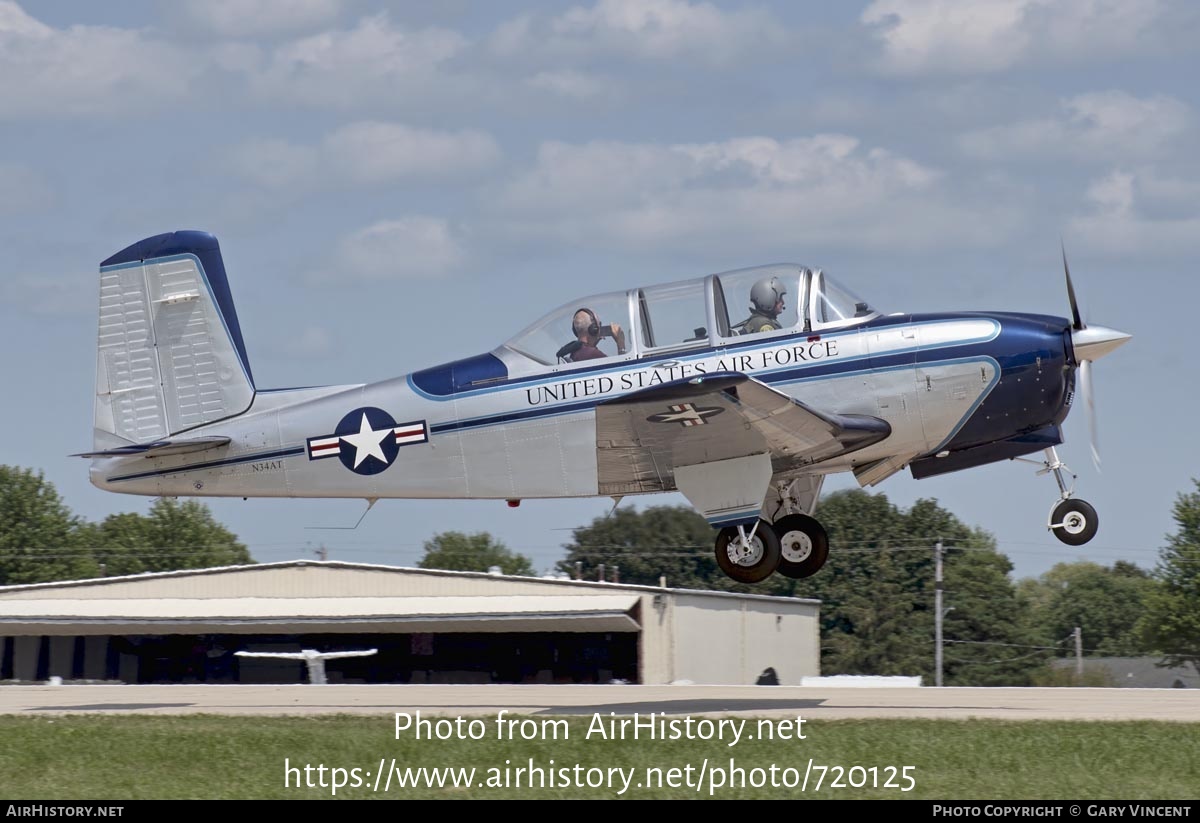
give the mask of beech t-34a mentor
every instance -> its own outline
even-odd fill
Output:
[[[156,496],[403,498],[547,498],[627,495],[678,490],[717,530],[715,556],[724,573],[740,582],[760,582],[775,572],[797,579],[817,573],[828,557],[828,535],[813,515],[826,474],[850,471],[862,486],[873,486],[905,467],[918,479],[1044,451],[1041,473],[1054,473],[1060,489],[1046,525],[1065,544],[1082,545],[1097,532],[1095,509],[1076,497],[1055,450],[1074,396],[1080,394],[1091,411],[1089,364],[1126,341],[1130,335],[1082,323],[1063,254],[1072,318],[1002,312],[884,314],[857,298],[821,270],[783,263],[579,298],[552,311],[490,352],[377,383],[262,391],[253,380],[217,239],[206,233],[180,230],[139,241],[102,262],[94,434],[90,480],[104,490]]]

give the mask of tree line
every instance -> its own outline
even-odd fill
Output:
[[[574,530],[556,574],[595,580],[604,566],[606,578],[624,583],[715,590],[820,599],[822,671],[841,674],[918,675],[933,683],[935,541],[944,551],[943,615],[944,681],[947,685],[1036,685],[1054,680],[1046,662],[1075,653],[1074,632],[1079,626],[1088,656],[1157,656],[1167,665],[1200,664],[1200,480],[1194,490],[1178,495],[1173,512],[1178,531],[1168,536],[1153,571],[1120,560],[1109,567],[1089,562],[1060,563],[1037,578],[1012,580],[1013,566],[988,533],[966,525],[934,500],[920,500],[904,511],[881,495],[853,489],[827,495],[820,502],[820,517],[829,534],[831,550],[827,565],[813,577],[797,580],[777,575],[753,587],[734,582],[719,571],[712,551],[713,529],[687,506],[625,507]],[[246,547],[199,502],[158,499],[147,514],[119,513],[93,524],[73,514],[40,472],[0,465],[0,585],[254,563]],[[504,574],[534,575],[534,563],[486,533],[447,531],[425,542],[421,568],[485,571],[497,566]]]
[[[1173,510],[1179,529],[1162,549],[1153,572],[1121,560],[1109,566],[1083,561],[1058,564],[1037,578],[1012,579],[1013,566],[988,533],[968,526],[932,500],[921,500],[903,511],[882,495],[852,489],[823,497],[819,515],[829,534],[831,550],[827,565],[815,576],[797,581],[777,575],[753,586],[736,583],[721,573],[714,559],[712,528],[688,506],[626,507],[576,529],[557,570],[560,575],[654,586],[716,590],[820,599],[822,671],[845,674],[921,676],[934,683],[934,631],[935,543],[943,545],[943,682],[947,685],[1043,685],[1073,682],[1071,670],[1052,669],[1049,661],[1074,655],[1077,626],[1087,657],[1156,656],[1168,665],[1200,664],[1200,485],[1195,492],[1180,495]],[[531,574],[532,562],[484,533],[446,532],[427,542],[421,567],[483,571],[493,564]]]
[[[148,514],[116,513],[95,524],[72,513],[43,474],[29,469],[0,465],[0,586],[253,563],[247,548],[238,542],[235,535],[215,520],[208,508],[199,502],[160,498],[153,503]]]

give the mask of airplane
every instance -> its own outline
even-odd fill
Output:
[[[320,498],[393,498],[522,500],[680,492],[715,529],[714,553],[721,571],[739,583],[759,583],[775,573],[798,580],[817,573],[829,557],[828,533],[814,516],[825,476],[850,471],[862,487],[872,487],[906,468],[918,480],[1013,458],[1036,463],[1059,484],[1046,526],[1064,544],[1080,546],[1097,534],[1098,515],[1092,506],[1074,496],[1074,476],[1058,457],[1063,423],[1078,394],[1085,399],[1096,460],[1091,363],[1131,339],[1129,334],[1082,322],[1063,249],[1070,318],[1012,312],[882,313],[820,269],[792,263],[760,266],[578,298],[553,310],[490,351],[376,383],[265,390],[254,382],[218,241],[205,231],[174,231],[138,241],[101,262],[93,445],[89,480],[100,489],[137,495]]]
[[[299,652],[259,652],[242,650],[235,652],[235,656],[251,658],[259,658],[293,660],[302,660],[306,663],[310,684],[317,685],[324,685],[328,683],[325,664],[326,660],[354,657],[372,656],[376,654],[379,649],[373,649],[332,652],[319,652],[314,649],[303,649]]]

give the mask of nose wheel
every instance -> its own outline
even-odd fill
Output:
[[[1096,510],[1088,503],[1080,499],[1069,498],[1059,501],[1051,511],[1049,528],[1060,541],[1068,545],[1077,546],[1085,544],[1093,538],[1098,531],[1098,516]]]
[[[780,564],[780,541],[772,527],[762,519],[751,528],[740,526],[722,528],[718,533],[715,546],[715,555],[718,565],[727,576],[741,583],[757,583],[763,581],[776,571]]]

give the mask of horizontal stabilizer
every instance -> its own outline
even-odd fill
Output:
[[[191,438],[181,438],[157,441],[144,444],[134,444],[107,450],[76,454],[71,456],[94,458],[140,455],[146,457],[157,457],[203,451],[226,445],[231,442],[231,438],[226,436],[206,436]]]

